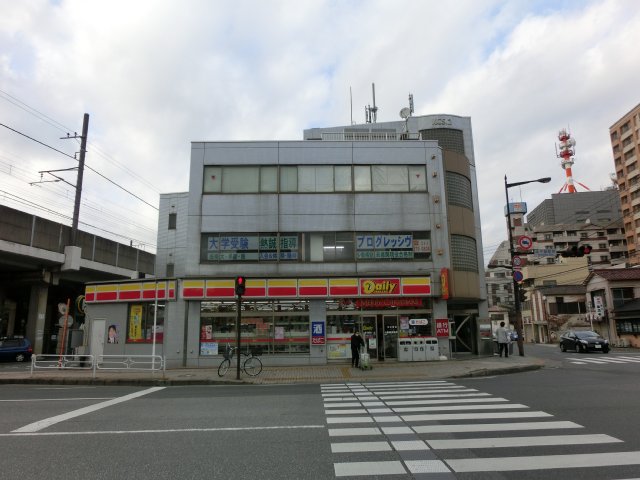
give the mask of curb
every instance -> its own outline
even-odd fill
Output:
[[[277,378],[264,380],[259,378],[254,381],[211,378],[124,378],[46,377],[0,378],[0,384],[5,385],[15,384],[22,385],[81,385],[104,386],[176,386],[199,385],[209,386],[214,385],[273,385],[316,384],[331,382],[338,382],[387,381],[391,378],[413,380],[420,377],[428,377],[423,375],[401,375],[393,374],[385,375],[375,374],[368,377],[367,372],[360,372],[355,376],[350,378],[330,376],[311,378]],[[543,368],[544,364],[528,364],[525,365],[502,366],[494,368],[484,368],[463,372],[446,374],[427,378],[442,379],[471,378],[510,374],[537,370]]]

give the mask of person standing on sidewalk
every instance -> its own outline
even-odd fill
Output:
[[[509,337],[509,333],[505,327],[505,323],[504,321],[500,323],[500,327],[496,329],[496,339],[498,343],[499,347],[499,356],[502,357],[503,349],[505,354],[505,358],[508,358]]]
[[[357,330],[352,334],[351,339],[352,365],[352,367],[359,368],[360,364],[360,347],[364,345],[364,341]]]

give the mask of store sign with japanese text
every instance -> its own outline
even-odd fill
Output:
[[[354,303],[357,309],[371,309],[393,307],[408,307],[423,308],[423,302],[422,298],[414,297],[403,297],[399,298],[376,298],[356,299]]]
[[[325,330],[325,326],[324,322],[312,322],[312,345],[323,345],[326,343]]]

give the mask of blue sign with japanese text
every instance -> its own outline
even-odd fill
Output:
[[[325,345],[325,326],[324,322],[312,322],[311,326],[312,336],[312,345]]]

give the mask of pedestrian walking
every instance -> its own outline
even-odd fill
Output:
[[[505,322],[501,322],[499,327],[496,330],[496,339],[498,343],[499,347],[499,356],[502,357],[502,353],[504,349],[505,358],[508,358],[508,349],[510,340],[509,337],[509,333],[505,327]]]
[[[360,347],[364,345],[364,341],[360,335],[359,331],[355,330],[351,337],[352,368],[353,367],[359,368],[360,364]]]

